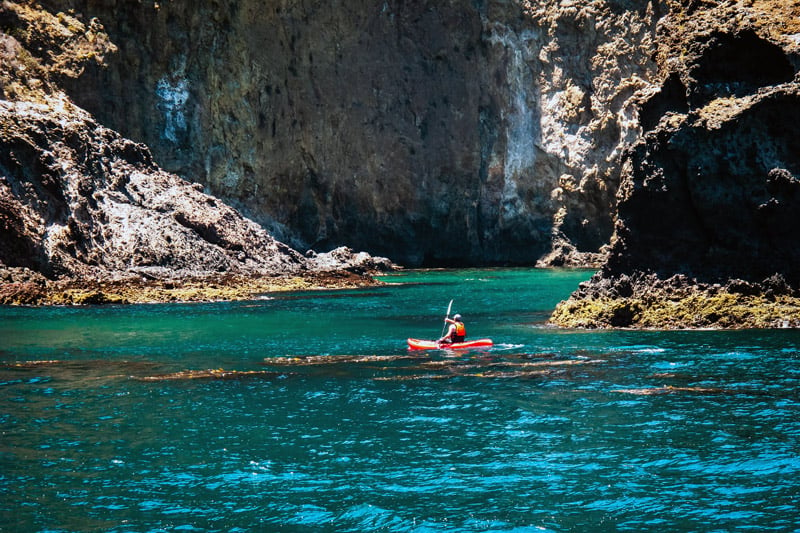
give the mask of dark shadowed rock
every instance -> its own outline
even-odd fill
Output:
[[[523,2],[488,1],[414,2],[355,0],[335,5],[323,0],[275,3],[252,0],[175,0],[159,2],[48,0],[41,4],[54,13],[72,8],[77,19],[98,19],[118,50],[103,65],[89,64],[80,79],[63,81],[70,96],[107,126],[149,146],[161,167],[204,184],[207,191],[233,204],[294,249],[328,251],[343,245],[387,257],[406,265],[448,266],[486,264],[596,265],[613,230],[615,195],[623,146],[638,134],[632,97],[656,74],[652,57],[654,29],[664,9],[660,2],[621,1]]]
[[[685,12],[678,8],[662,21],[661,70],[664,81],[659,90],[643,99],[641,118],[644,134],[626,153],[618,196],[616,229],[608,259],[599,273],[557,308],[553,320],[562,325],[656,327],[778,327],[798,324],[798,303],[792,296],[800,285],[800,179],[800,47],[796,36],[800,30],[800,7],[790,2],[762,2],[752,10],[732,4],[695,3]],[[623,308],[637,310],[630,314],[619,310]]]

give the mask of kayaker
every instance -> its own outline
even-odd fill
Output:
[[[438,340],[439,343],[449,344],[459,342],[464,342],[466,335],[466,329],[460,314],[455,314],[453,319],[445,318],[445,322],[450,324],[447,334]]]

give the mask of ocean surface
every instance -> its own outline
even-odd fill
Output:
[[[575,531],[800,531],[800,331],[579,331],[550,328],[545,323],[552,308],[592,272],[577,270],[482,269],[405,272],[384,277],[387,286],[359,290],[272,294],[248,302],[67,308],[0,308],[0,531],[279,531],[426,532]],[[406,337],[437,338],[451,299],[452,311],[463,314],[470,338],[492,337],[495,347],[463,352],[406,350]]]

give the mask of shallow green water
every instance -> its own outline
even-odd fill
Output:
[[[284,294],[249,302],[209,304],[47,309],[0,308],[0,531],[717,531],[752,530],[793,531],[800,528],[800,397],[800,333],[793,331],[686,332],[564,331],[543,326],[552,307],[592,273],[511,269],[409,272],[387,277],[390,286],[358,291]],[[449,299],[466,320],[470,338],[493,337],[496,347],[472,352],[408,352],[405,337],[433,338],[439,335]],[[222,379],[187,379],[207,368],[241,372]]]

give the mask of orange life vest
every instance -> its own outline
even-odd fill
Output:
[[[464,340],[466,336],[466,330],[465,325],[461,322],[454,322],[455,329],[453,335],[453,341],[460,342]]]

